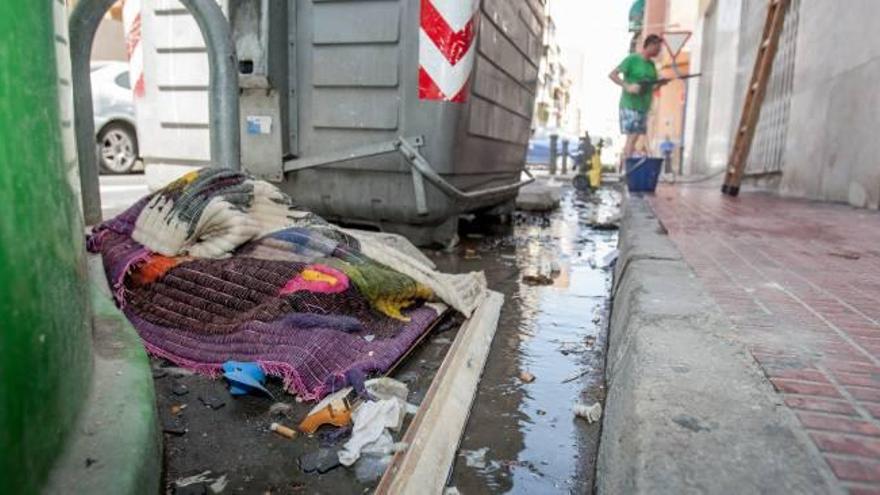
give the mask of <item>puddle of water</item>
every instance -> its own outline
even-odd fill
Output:
[[[463,249],[475,249],[482,257],[472,263],[439,259],[440,269],[485,270],[491,287],[504,293],[507,299],[490,355],[453,472],[451,483],[463,493],[579,493],[592,491],[600,424],[573,417],[572,406],[578,401],[590,404],[604,399],[604,357],[611,272],[590,263],[616,248],[617,232],[592,230],[588,225],[598,217],[600,221],[617,215],[620,197],[612,190],[601,190],[595,198],[580,198],[572,190],[565,193],[561,209],[547,217],[519,216],[511,237],[480,239],[476,246],[468,245]],[[544,258],[557,262],[560,272],[551,286],[532,286],[521,283],[522,272]],[[537,378],[526,384],[518,376],[526,370]]]

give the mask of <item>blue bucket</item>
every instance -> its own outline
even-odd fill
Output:
[[[654,192],[657,185],[663,162],[663,158],[649,157],[637,157],[626,159],[626,175],[628,188],[630,192]]]

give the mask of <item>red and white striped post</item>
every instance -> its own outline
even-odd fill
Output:
[[[418,79],[420,99],[462,103],[466,101],[468,92],[468,83],[473,69],[476,50],[475,42],[478,18],[479,0],[421,0],[419,48],[419,74]]]
[[[132,83],[132,90],[135,98],[143,98],[144,92],[143,53],[141,40],[142,38],[142,19],[141,14],[142,8],[142,4],[141,0],[126,0],[123,5],[122,15],[126,41],[127,52],[129,63],[130,79]]]

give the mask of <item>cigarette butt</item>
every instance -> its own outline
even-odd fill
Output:
[[[296,435],[295,430],[285,426],[278,423],[272,423],[270,426],[270,430],[280,435],[289,439],[293,439]]]
[[[177,415],[181,413],[187,406],[187,404],[183,404],[181,405],[173,405],[170,410],[172,414],[173,415]]]

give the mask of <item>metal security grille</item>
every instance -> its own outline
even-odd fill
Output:
[[[781,172],[785,156],[786,141],[789,118],[790,103],[793,87],[796,53],[800,0],[792,0],[785,20],[768,85],[751,149],[747,162],[745,175],[758,175]],[[752,12],[766,9],[766,1],[749,0],[746,7]],[[742,48],[754,52],[757,46],[749,46]]]

